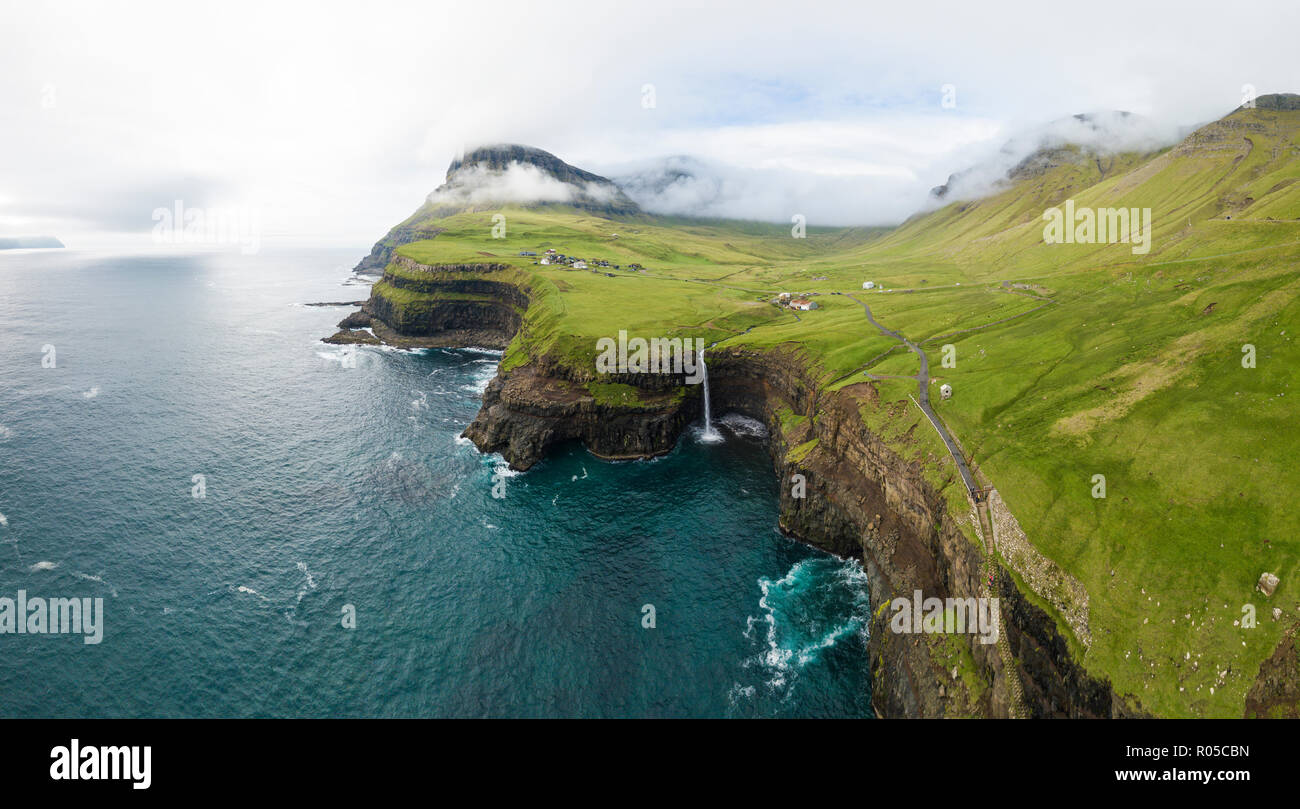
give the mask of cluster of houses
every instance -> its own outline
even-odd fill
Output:
[[[560,265],[567,266],[577,269],[589,269],[593,272],[598,272],[600,268],[609,269],[623,269],[621,265],[612,264],[608,260],[598,259],[587,260],[563,254],[552,248],[546,250],[536,263],[542,265]],[[627,269],[640,272],[646,270],[641,264],[629,264]],[[519,251],[519,257],[538,257],[537,253],[533,251]],[[613,277],[612,273],[606,272],[607,276]]]
[[[812,300],[812,293],[803,293],[797,296],[787,292],[781,292],[774,301],[778,306],[804,311],[809,311],[821,308],[815,300]]]

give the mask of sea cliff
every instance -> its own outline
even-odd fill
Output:
[[[1117,696],[1107,682],[1088,674],[1075,658],[1057,622],[999,565],[988,561],[974,514],[959,514],[926,477],[918,461],[904,459],[890,444],[865,426],[861,411],[881,406],[869,382],[827,392],[794,344],[767,350],[722,346],[708,352],[708,376],[715,413],[738,412],[766,424],[774,472],[780,485],[779,527],[787,534],[838,555],[860,559],[868,575],[873,613],[869,644],[875,712],[886,717],[998,716],[1112,717],[1142,714],[1134,699]],[[423,265],[398,255],[388,266],[363,309],[343,321],[335,342],[348,342],[366,324],[380,340],[400,345],[471,345],[510,348],[484,394],[481,409],[464,433],[483,452],[499,452],[515,469],[528,469],[560,443],[577,440],[599,457],[615,459],[649,457],[670,451],[689,423],[701,417],[701,388],[674,374],[603,375],[511,340],[530,327],[530,308],[542,307],[540,290],[527,275],[497,264]],[[888,628],[890,600],[918,591],[940,598],[994,595],[1000,598],[1004,644],[982,643],[978,634],[896,634]]]

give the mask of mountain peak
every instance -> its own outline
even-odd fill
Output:
[[[1254,106],[1257,109],[1280,110],[1300,110],[1300,95],[1293,93],[1276,93],[1261,95],[1256,98]],[[1243,105],[1239,110],[1248,108]]]
[[[1105,175],[1107,159],[1120,155],[1149,154],[1177,140],[1181,135],[1142,116],[1122,110],[1101,110],[1062,117],[1018,134],[1005,143],[998,152],[980,163],[950,175],[946,183],[930,190],[930,204],[978,198],[1004,189],[1013,184],[1041,177],[1063,166],[1095,166]]]
[[[443,211],[484,209],[505,204],[563,204],[604,214],[635,214],[640,210],[615,183],[604,177],[571,165],[545,150],[519,144],[492,144],[474,148],[450,163],[446,176],[446,182],[430,195],[429,203]]]
[[[506,171],[512,163],[535,167],[563,182],[577,183],[584,182],[609,183],[608,179],[571,165],[549,152],[538,148],[520,144],[501,143],[480,146],[469,151],[449,164],[446,180],[449,184],[463,171],[477,167],[490,171]]]
[[[436,237],[441,228],[436,221],[459,213],[494,210],[505,205],[535,206],[542,205],[570,206],[604,216],[629,216],[641,213],[641,209],[611,180],[571,165],[545,150],[519,144],[492,144],[476,147],[450,162],[446,175],[446,181],[428,196],[424,204],[406,220],[391,230],[356,267],[357,272],[381,271],[391,259],[397,247],[414,241]]]

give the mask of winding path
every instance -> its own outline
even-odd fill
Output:
[[[949,451],[967,488],[972,501],[979,502],[976,496],[977,488],[973,476],[958,446],[931,406],[929,395],[929,387],[930,379],[928,357],[922,348],[898,333],[885,327],[876,321],[868,305],[857,297],[846,294],[845,296],[862,306],[869,322],[884,335],[900,342],[917,355],[920,361],[920,372],[914,377],[918,384],[917,403],[936,429]]]
[[[914,400],[929,419],[943,440],[959,470],[980,523],[980,531],[987,539],[985,561],[980,579],[980,593],[983,598],[996,598],[996,590],[993,584],[996,566],[996,533],[988,503],[979,497],[976,484],[965,460],[956,443],[931,406],[929,398],[929,372],[928,357],[920,346],[877,322],[867,304],[852,295],[845,295],[862,306],[869,322],[883,334],[903,344],[920,358],[920,372],[914,377],[894,377],[917,379],[919,396]],[[1030,714],[1026,707],[1017,665],[1007,640],[1006,627],[999,610],[997,614],[998,626],[998,651],[1003,665],[1007,687],[1008,712],[1012,718],[1028,718]]]

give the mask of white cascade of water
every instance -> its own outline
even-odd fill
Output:
[[[700,366],[701,380],[703,387],[704,413],[704,428],[701,438],[707,442],[717,442],[723,440],[723,436],[712,426],[711,411],[711,405],[707,367],[704,356],[704,349],[700,349],[697,360]]]

